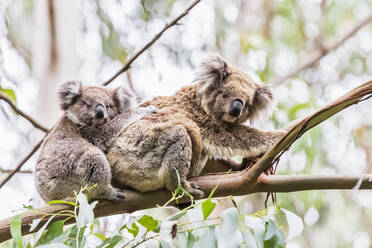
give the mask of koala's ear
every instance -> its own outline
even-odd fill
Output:
[[[136,100],[137,98],[133,90],[126,86],[122,86],[116,89],[115,89],[113,97],[115,105],[119,107],[120,112],[126,111],[126,110],[135,108],[137,102]]]
[[[62,110],[66,110],[69,106],[75,102],[78,97],[82,95],[82,85],[80,81],[67,81],[60,86],[58,93],[60,104]]]
[[[274,105],[273,100],[273,94],[270,86],[263,85],[259,85],[255,92],[249,114],[249,119],[254,121],[256,119],[261,115],[268,116],[271,114]]]
[[[194,79],[194,82],[197,82],[201,83],[201,88],[200,86],[199,92],[203,92],[206,88],[212,84],[219,85],[231,72],[231,70],[228,65],[226,61],[218,54],[215,54],[210,56],[202,62]]]

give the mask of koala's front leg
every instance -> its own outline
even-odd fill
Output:
[[[164,176],[165,188],[170,191],[174,191],[178,185],[178,177],[183,188],[184,188],[195,197],[200,198],[204,195],[204,192],[199,189],[199,185],[192,183],[187,180],[191,164],[192,156],[192,146],[191,139],[186,129],[183,125],[176,125],[163,132],[162,137],[158,138],[163,140],[162,143],[167,143],[168,145],[167,149],[163,156],[160,170],[166,172]]]
[[[121,201],[125,199],[125,194],[121,191],[111,186],[111,168],[107,160],[105,155],[98,148],[94,147],[83,154],[81,158],[78,162],[76,170],[76,174],[86,179],[81,181],[83,187],[85,183],[89,186],[97,185],[87,194],[92,198],[95,199],[107,199],[115,201]]]
[[[271,131],[265,131],[247,126],[243,125],[217,125],[214,127],[206,130],[202,130],[203,140],[203,144],[209,155],[214,158],[238,156],[247,157],[255,157],[261,155],[267,151],[282,137],[286,134],[286,131],[281,131],[277,130]]]

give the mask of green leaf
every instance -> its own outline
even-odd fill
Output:
[[[277,226],[274,220],[270,219],[271,220],[267,220],[267,227],[265,236],[264,241],[264,248],[280,248],[285,247],[285,237],[283,233]]]
[[[47,202],[48,205],[61,204],[65,204],[69,205],[76,206],[75,202],[72,202],[60,200],[54,200]]]
[[[137,222],[143,226],[148,230],[146,231],[151,231],[155,229],[158,225],[159,224],[158,221],[151,217],[152,216],[147,215],[143,215]]]
[[[204,219],[205,221],[208,217],[213,211],[216,205],[216,203],[212,202],[211,199],[208,198],[207,200],[203,201],[202,206],[202,210]]]
[[[34,243],[36,246],[39,240],[42,236],[47,227],[52,220],[56,215],[55,213],[54,215],[50,217],[46,223],[39,229],[35,236],[34,241]]]
[[[102,247],[108,248],[112,248],[118,243],[122,240],[123,240],[123,237],[119,235],[115,235],[115,236],[105,239],[102,244],[96,247],[97,248],[104,248]]]
[[[241,245],[241,241],[238,228],[239,216],[238,210],[234,207],[235,208],[230,208],[224,211],[221,216],[221,224],[216,230],[218,245],[218,247],[240,247]]]
[[[5,89],[0,86],[0,94],[2,94],[9,98],[11,100],[12,100],[13,103],[16,103],[16,96],[14,91],[10,89]]]
[[[197,248],[213,247],[217,247],[217,242],[215,232],[215,226],[209,226],[207,230],[204,234],[200,236],[197,242],[194,247]]]
[[[60,221],[56,221],[50,225],[47,231],[39,240],[37,244],[38,245],[53,243],[53,240],[62,235],[63,233],[64,220],[58,220]]]
[[[187,248],[193,248],[197,240],[196,238],[191,231],[188,231],[187,244]]]
[[[127,227],[126,227],[129,233],[133,234],[134,237],[136,237],[139,231],[139,230],[138,226],[134,223],[133,223],[131,228]]]
[[[82,228],[78,228],[77,225],[73,225],[69,231],[68,238],[65,243],[67,246],[77,248],[81,248],[85,247],[86,242],[86,238],[84,234],[85,230],[86,230],[87,226],[85,226]],[[77,240],[78,244],[76,242]]]
[[[10,226],[10,229],[11,235],[15,244],[16,244],[16,247],[21,248],[23,248],[22,234],[21,231],[21,218],[19,214],[12,219]]]

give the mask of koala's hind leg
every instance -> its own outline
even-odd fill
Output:
[[[77,170],[79,170],[79,167],[85,172],[83,173],[86,180],[85,180],[87,185],[90,186],[97,185],[89,191],[88,196],[92,199],[105,199],[117,201],[121,201],[125,199],[125,194],[121,191],[111,186],[111,171],[110,166],[103,152],[95,148],[95,153],[92,152],[86,153],[83,155],[78,167]]]
[[[164,179],[165,183],[165,188],[170,191],[174,191],[177,187],[178,183],[178,178],[177,173],[178,173],[180,180],[181,185],[190,193],[197,198],[201,198],[205,193],[199,189],[199,185],[192,183],[187,180],[187,176],[189,172],[192,158],[192,144],[191,139],[185,127],[181,125],[177,125],[164,132],[161,138],[166,139],[168,144],[168,148],[163,157],[162,162],[162,168],[166,168],[167,172]]]

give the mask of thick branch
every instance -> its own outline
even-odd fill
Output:
[[[340,39],[332,44],[328,46],[324,45],[319,49],[313,53],[309,55],[303,60],[304,62],[294,69],[289,73],[283,77],[277,79],[272,82],[272,85],[277,85],[282,83],[286,81],[286,80],[295,76],[302,71],[307,68],[312,66],[319,61],[319,60],[332,51],[336,49],[340,46],[348,39],[355,35],[360,29],[372,21],[372,14],[371,14],[352,29],[347,33]]]
[[[32,117],[25,113],[16,106],[12,101],[12,100],[2,94],[0,94],[0,99],[3,100],[9,104],[9,105],[15,112],[23,117],[29,121],[34,127],[39,129],[40,130],[47,133],[48,129],[33,119]]]
[[[215,197],[219,197],[231,195],[243,195],[260,192],[293,192],[303,190],[330,189],[352,189],[361,181],[359,189],[372,189],[372,181],[371,175],[366,174],[360,175],[320,175],[270,176],[262,175],[259,181],[253,184],[249,184],[242,176],[243,172],[236,172],[228,175],[221,174],[217,175],[210,175],[194,178],[192,181],[201,185],[201,189],[208,194],[219,182],[219,185],[214,195]],[[171,196],[170,192],[163,190],[141,194],[130,190],[126,190],[127,197],[126,201],[122,203],[118,203],[107,201],[100,201],[95,210],[95,217],[100,217],[128,212],[155,207],[158,204],[163,204],[167,202]],[[46,214],[54,214],[62,210],[71,209],[69,205],[52,205],[33,210],[22,214],[22,234],[29,234],[29,227],[33,219],[38,219],[42,217]],[[0,221],[0,242],[4,241],[11,238],[9,228],[12,217]],[[67,217],[62,216],[56,216],[53,220],[60,220]],[[39,225],[39,228],[49,219],[45,217]],[[184,198],[179,202],[186,202],[190,199]],[[235,184],[238,184],[240,188],[236,190]]]
[[[103,83],[104,87],[110,83],[117,77],[122,73],[129,69],[131,65],[135,60],[139,56],[157,41],[167,29],[177,24],[178,21],[188,14],[191,9],[198,4],[201,0],[196,0],[182,13],[172,21],[163,28],[160,32],[156,34],[152,40],[150,41],[140,50],[132,57],[128,60],[126,64],[113,76],[110,79]]]

